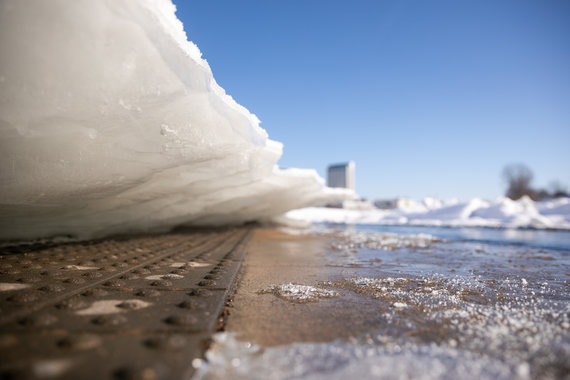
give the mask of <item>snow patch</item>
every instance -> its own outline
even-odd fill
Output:
[[[461,226],[474,227],[527,228],[548,229],[561,229],[570,230],[570,198],[564,198],[534,202],[528,196],[516,201],[503,197],[499,197],[493,202],[483,200],[475,198],[466,202],[453,201],[443,202],[430,198],[425,200],[423,205],[416,204],[413,208],[407,207],[388,210],[352,210],[328,208],[308,208],[290,211],[285,214],[285,218],[304,223],[323,223],[404,225],[446,226],[455,227]]]

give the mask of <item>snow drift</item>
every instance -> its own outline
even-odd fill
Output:
[[[255,116],[234,101],[215,81],[211,71],[196,45],[188,41],[171,0],[52,0],[5,0],[0,3],[0,128],[2,159],[0,163],[0,239],[21,239],[64,234],[85,238],[120,232],[166,229],[179,224],[215,225],[244,222],[277,215],[290,209],[338,201],[351,196],[347,191],[327,189],[316,172],[308,170],[279,170],[276,164],[282,153],[282,144],[270,140]]]
[[[534,202],[529,197],[524,197],[516,201],[503,197],[499,197],[493,202],[486,201],[476,198],[463,202],[455,200],[444,202],[428,198],[421,204],[416,202],[413,207],[387,210],[352,210],[328,208],[310,208],[290,211],[286,214],[287,218],[308,222],[317,222],[357,224],[410,225],[464,227],[526,228],[570,230],[570,198],[563,198]]]

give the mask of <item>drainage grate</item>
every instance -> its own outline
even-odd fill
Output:
[[[199,231],[80,244],[61,245],[29,253],[0,254],[0,379],[69,378],[164,379],[187,377],[193,372],[192,360],[201,356],[208,339],[215,330],[230,288],[240,267],[251,232],[247,227],[224,230]]]

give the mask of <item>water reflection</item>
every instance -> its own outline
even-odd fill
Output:
[[[387,233],[408,234],[428,234],[441,239],[456,241],[467,241],[500,244],[506,244],[519,245],[538,248],[543,248],[561,250],[570,250],[570,231],[554,230],[512,229],[503,229],[472,227],[452,227],[430,226],[406,226],[384,225],[343,225],[343,228],[349,231],[353,231],[357,230]],[[325,224],[330,227],[335,225]]]

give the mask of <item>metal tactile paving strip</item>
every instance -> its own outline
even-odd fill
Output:
[[[250,233],[248,228],[209,232],[179,233],[151,237],[54,247],[37,252],[0,256],[0,282],[27,287],[0,292],[0,378],[140,378],[151,379],[181,377],[192,372],[191,360],[202,353],[204,343],[215,329],[230,287],[239,268]],[[105,304],[115,313],[89,312],[95,305]]]
[[[8,264],[10,270],[5,274],[0,266],[2,282],[21,284],[28,287],[0,301],[0,325],[46,306],[49,303],[55,303],[61,300],[68,300],[63,302],[73,302],[75,298],[69,297],[100,284],[113,288],[122,287],[125,282],[122,277],[131,272],[150,272],[158,268],[157,261],[183,251],[190,259],[208,251],[220,244],[219,240],[224,240],[232,235],[227,232],[209,240],[207,236],[195,235],[183,242],[180,236],[173,235],[170,240],[161,235],[154,240],[146,239],[111,243],[112,249],[101,249],[100,245],[79,246],[75,251],[72,246],[66,246],[67,252],[49,253],[53,260],[41,266],[34,265],[35,262],[44,260],[42,253],[47,256],[48,252],[37,252],[30,254],[2,256],[2,264]]]
[[[16,348],[9,351],[4,359],[12,363],[3,369],[1,376],[6,379],[41,379],[45,378],[74,379],[166,379],[187,378],[192,374],[191,359],[200,356],[203,350],[201,343],[207,340],[208,335],[204,333],[188,334],[181,333],[103,334],[80,333],[71,335],[53,335],[21,334],[17,336],[18,344],[27,346],[25,355]]]

